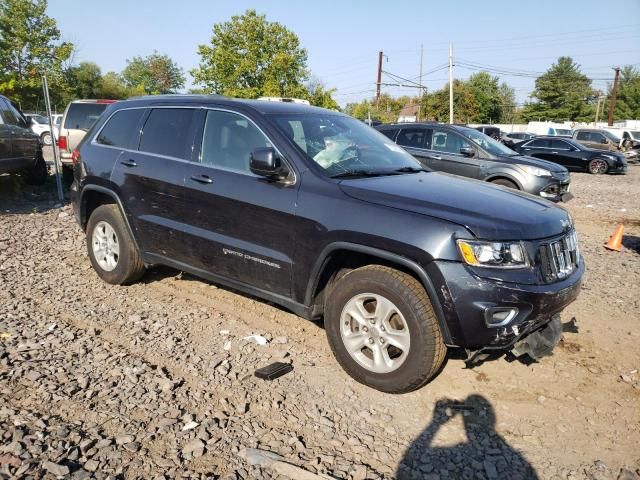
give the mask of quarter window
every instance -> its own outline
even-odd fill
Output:
[[[433,133],[432,144],[431,148],[432,150],[450,153],[460,154],[461,148],[471,148],[470,144],[457,134],[451,132],[435,130]]]
[[[104,145],[130,149],[135,149],[137,145],[138,131],[136,128],[145,110],[143,109],[133,109],[129,110],[123,110],[114,114],[103,128],[97,138],[97,143]]]
[[[143,128],[139,149],[145,152],[178,158],[183,159],[189,159],[192,143],[191,126],[196,110],[183,108],[157,108],[152,110]]]
[[[379,132],[386,136],[388,138],[392,140],[393,140],[394,136],[397,131],[397,130],[390,129],[386,129],[384,130],[379,130]]]
[[[579,140],[588,141],[590,137],[590,136],[589,132],[579,132],[576,138]]]
[[[212,110],[207,112],[201,156],[200,160],[202,164],[213,166],[244,173],[251,173],[249,166],[252,151],[258,148],[272,147],[271,143],[254,124],[244,117],[234,113]],[[292,138],[299,144],[304,141],[304,131],[294,122],[289,124],[292,129],[288,133],[292,134]]]

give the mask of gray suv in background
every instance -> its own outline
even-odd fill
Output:
[[[554,163],[521,155],[495,140],[475,129],[462,126],[433,123],[402,123],[377,126],[378,130],[396,143],[404,148],[426,167],[432,170],[444,172],[489,182],[523,191],[553,201],[566,201],[573,197],[569,194],[570,174],[566,168]]]

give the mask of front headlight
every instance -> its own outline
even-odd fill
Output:
[[[457,240],[457,244],[462,257],[467,264],[480,267],[507,268],[523,268],[529,265],[526,251],[521,242],[490,242],[470,240]]]
[[[531,166],[529,165],[524,165],[518,164],[517,166],[526,172],[527,173],[536,176],[544,177],[545,176],[552,176],[551,172],[545,169],[540,168]]]

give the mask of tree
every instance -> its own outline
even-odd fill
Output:
[[[535,88],[532,97],[536,98],[537,102],[529,103],[524,107],[522,115],[525,120],[555,120],[588,121],[593,119],[594,113],[593,103],[595,98],[595,94],[591,86],[591,80],[580,71],[580,66],[569,57],[560,57],[545,73],[536,79]]]
[[[41,74],[48,74],[51,85],[61,81],[63,63],[70,58],[73,49],[73,44],[60,41],[60,33],[54,20],[46,15],[47,0],[0,0],[0,90],[20,104],[23,109],[35,108],[41,95]]]
[[[182,69],[167,55],[161,55],[155,52],[147,57],[135,57],[131,60],[127,60],[127,65],[122,73],[122,77],[129,88],[142,90],[144,93],[152,95],[174,93],[184,86],[185,80]]]
[[[327,89],[320,80],[313,78],[307,86],[308,93],[307,98],[311,105],[333,110],[340,110],[338,103],[332,98],[332,94],[335,93],[336,89]]]
[[[614,115],[615,120],[636,119],[640,119],[640,71],[629,64],[622,68],[619,81],[619,88],[617,98],[616,107]],[[611,95],[612,85],[610,85],[609,94],[607,101],[607,106]]]
[[[67,81],[76,98],[90,99],[99,97],[102,89],[102,78],[101,71],[98,65],[92,62],[82,62],[77,66],[72,67],[67,70]]]
[[[454,113],[454,122],[459,123],[472,123],[478,115],[478,103],[472,89],[467,82],[455,78],[453,83]],[[447,83],[443,88],[428,94],[423,97],[422,111],[426,119],[444,122],[449,122],[449,86]]]
[[[101,98],[118,100],[127,98],[133,96],[146,94],[140,87],[136,88],[131,88],[127,86],[122,78],[122,76],[114,72],[109,72],[102,77],[101,87],[97,97]]]
[[[300,46],[299,37],[278,22],[267,22],[265,15],[258,15],[255,10],[247,10],[242,16],[232,16],[230,21],[214,24],[210,45],[200,45],[197,50],[200,57],[199,67],[191,71],[195,83],[205,86],[212,93],[244,98],[256,98],[262,96],[304,97],[306,93],[304,82],[308,79],[307,64],[307,51]]]

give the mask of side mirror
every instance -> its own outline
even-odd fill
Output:
[[[250,164],[250,170],[255,174],[261,176],[280,180],[286,178],[289,172],[288,169],[284,166],[282,161],[273,148],[269,147],[256,149],[251,153]]]
[[[461,147],[459,152],[463,155],[468,157],[472,157],[475,155],[475,151],[473,148],[469,147],[463,147],[462,149]]]

